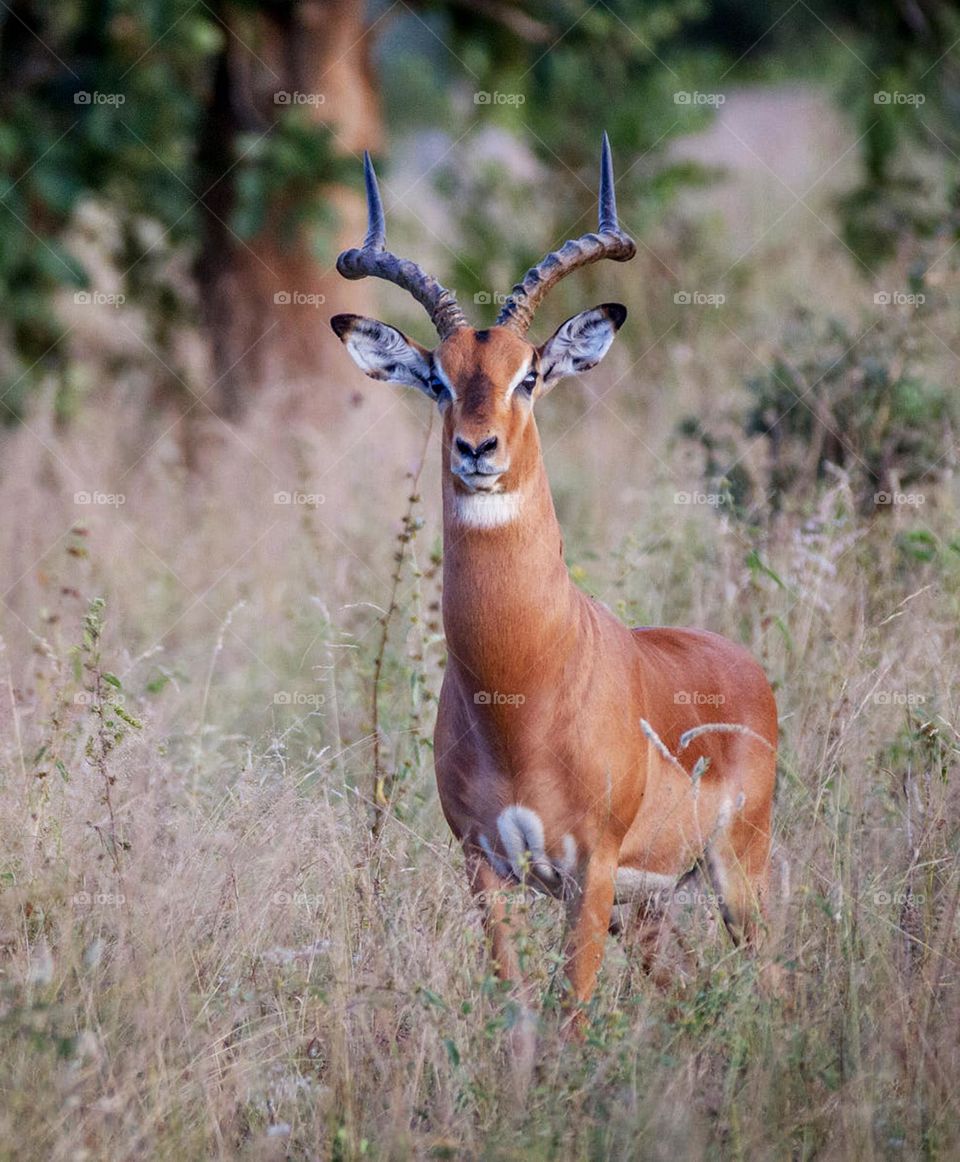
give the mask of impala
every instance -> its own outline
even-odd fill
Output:
[[[379,277],[406,289],[427,309],[441,340],[432,352],[382,322],[346,313],[330,321],[355,362],[368,376],[418,388],[437,404],[442,417],[443,619],[448,651],[435,732],[436,779],[444,815],[463,848],[471,887],[481,903],[497,972],[522,987],[506,889],[527,884],[562,898],[567,904],[566,966],[575,1025],[593,991],[615,904],[663,894],[694,868],[705,869],[722,903],[723,916],[734,939],[758,934],[768,879],[777,733],[776,702],[762,669],[744,648],[710,631],[685,628],[629,628],[572,582],[564,565],[562,540],[541,453],[534,409],[559,380],[597,365],[627,316],[624,306],[608,302],[569,318],[539,347],[525,337],[538,304],[560,279],[597,259],[632,259],[636,245],[618,224],[609,143],[603,135],[598,229],[545,256],[512,290],[491,329],[473,330],[450,292],[416,265],[386,250],[383,210],[370,158],[364,160],[370,226],[362,246],[340,254],[338,269],[345,278]]]

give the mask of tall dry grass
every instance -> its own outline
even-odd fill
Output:
[[[110,386],[64,430],[40,400],[25,429],[4,436],[0,553],[0,1156],[14,1158],[401,1158],[954,1157],[960,1149],[957,814],[960,559],[955,546],[956,496],[949,486],[869,520],[859,515],[842,475],[761,530],[702,505],[676,504],[676,492],[703,490],[700,459],[674,432],[690,411],[719,418],[743,404],[742,382],[770,340],[769,291],[815,300],[823,278],[855,296],[844,257],[788,221],[724,315],[675,314],[652,261],[627,286],[633,328],[601,372],[557,390],[541,410],[545,447],[574,576],[634,621],[703,624],[746,642],[776,683],[784,737],[776,811],[776,955],[784,968],[785,996],[758,991],[755,966],[697,911],[680,917],[689,952],[673,987],[658,990],[641,973],[627,941],[611,938],[585,1044],[560,1044],[556,1021],[557,905],[529,901],[530,964],[545,993],[536,1082],[518,1109],[505,1059],[512,1003],[488,973],[478,924],[434,792],[429,738],[444,649],[437,619],[437,447],[432,435],[412,542],[398,539],[429,417],[425,401],[384,393],[337,434],[314,436],[256,415],[242,432],[215,431],[222,451],[202,476],[184,472],[162,422]],[[385,764],[399,776],[380,844],[369,841],[372,746],[370,680],[397,552],[404,553],[379,702]],[[692,284],[708,287],[712,256],[685,251],[676,222],[657,241]],[[76,504],[76,492],[123,493],[124,504]],[[617,297],[621,274],[604,272],[594,298]],[[763,450],[743,442],[748,463]]]

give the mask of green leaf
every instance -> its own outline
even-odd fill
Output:
[[[143,722],[128,713],[128,712],[118,705],[111,704],[111,708],[116,715],[131,727],[139,730],[143,728]]]
[[[425,1004],[445,1011],[448,1007],[440,996],[424,986],[417,986],[417,994]]]
[[[764,563],[756,550],[752,550],[747,554],[746,563],[753,573],[767,576],[775,582],[777,586],[787,592],[791,591],[789,587],[772,568]]]

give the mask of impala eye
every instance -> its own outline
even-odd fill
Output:
[[[532,393],[537,383],[538,378],[538,374],[535,370],[531,370],[520,383],[519,386],[528,394]]]

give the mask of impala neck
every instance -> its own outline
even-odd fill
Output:
[[[487,686],[505,693],[522,693],[509,687],[529,682],[532,667],[541,673],[550,660],[558,664],[574,643],[570,629],[574,622],[575,591],[563,560],[563,543],[539,446],[535,464],[517,491],[480,497],[456,492],[445,462],[443,473],[444,555],[443,620],[451,661],[482,689]]]

